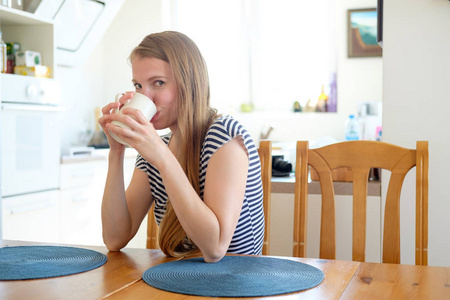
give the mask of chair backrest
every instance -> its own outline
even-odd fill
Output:
[[[148,213],[147,220],[147,235],[146,248],[149,249],[159,249],[158,241],[157,238],[158,226],[155,220],[154,211],[154,205],[153,203]]]
[[[428,225],[428,141],[418,141],[416,149],[409,149],[382,142],[372,141],[352,141],[342,142],[315,149],[309,149],[308,141],[298,141],[297,146],[294,221],[294,256],[304,257],[306,253],[306,236],[308,181],[308,166],[314,168],[318,174],[321,188],[322,202],[320,244],[320,258],[329,259],[335,259],[335,201],[331,170],[343,167],[351,168],[353,179],[353,245],[352,256],[354,261],[365,261],[366,208],[368,177],[371,168],[379,168],[391,171],[391,175],[387,192],[384,218],[383,245],[383,263],[400,263],[400,195],[403,181],[407,173],[415,166],[416,172],[416,265],[427,265]]]
[[[258,151],[260,159],[261,165],[261,174],[263,190],[263,200],[265,223],[265,233],[262,254],[267,256],[269,253],[270,231],[270,215],[271,193],[271,188],[272,166],[272,148],[271,141],[267,140],[261,140],[259,146]]]
[[[265,233],[263,247],[263,254],[266,255],[269,253],[270,225],[270,210],[271,188],[272,159],[272,148],[271,141],[265,140],[266,141],[261,141],[258,150],[259,155],[261,164],[261,174],[263,189],[263,200],[265,220]],[[158,249],[159,247],[157,239],[157,232],[158,230],[154,215],[154,206],[153,204],[148,214],[147,227],[147,236],[146,249]]]

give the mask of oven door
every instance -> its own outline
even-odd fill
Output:
[[[59,188],[60,152],[60,132],[62,116],[62,109],[54,106],[2,103],[2,119],[1,123],[2,137],[2,185],[3,191],[2,196],[6,197]]]

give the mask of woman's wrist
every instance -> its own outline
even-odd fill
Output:
[[[125,152],[125,147],[122,149],[110,149],[108,156],[110,161],[122,161],[124,160]]]

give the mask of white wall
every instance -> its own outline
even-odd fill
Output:
[[[87,130],[93,131],[96,125],[94,114],[95,107],[102,107],[109,102],[114,100],[114,95],[119,92],[133,89],[131,82],[131,69],[128,63],[128,56],[133,48],[149,33],[161,31],[162,17],[161,0],[126,0],[115,19],[86,62],[83,66],[71,67],[58,67],[58,78],[61,82],[63,103],[66,109],[66,121],[63,130],[62,151],[65,155],[72,146],[85,146],[80,139],[80,135]]]
[[[449,131],[450,127],[450,95],[448,90],[450,79],[450,2],[445,0],[398,0],[394,1],[384,1],[383,96],[383,141],[395,143],[405,147],[415,147],[416,140],[429,140],[429,176],[429,265],[450,266],[450,216],[450,193],[446,188],[450,179],[450,160],[448,156],[450,145]],[[414,232],[414,215],[410,213],[414,203],[402,207],[402,212],[409,216],[402,225],[409,223],[410,227],[402,228],[402,235],[407,232],[411,237]],[[414,181],[410,179],[408,188],[413,189]],[[410,258],[407,263],[413,263]]]
[[[377,0],[343,0],[336,3],[336,11],[337,79],[338,104],[337,113],[302,113],[258,112],[250,114],[236,113],[237,118],[241,120],[249,130],[254,139],[258,142],[260,133],[270,126],[275,127],[270,136],[273,141],[284,142],[292,142],[302,139],[312,140],[327,136],[340,140],[344,140],[344,123],[349,114],[357,114],[358,102],[380,102],[382,98],[382,68],[383,62],[381,57],[347,58],[347,13],[348,9],[371,8],[376,8]]]

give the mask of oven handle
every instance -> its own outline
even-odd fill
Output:
[[[4,110],[10,110],[31,111],[38,111],[57,112],[61,112],[65,110],[64,108],[56,106],[40,105],[20,104],[2,103],[1,105],[1,109]]]

